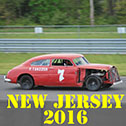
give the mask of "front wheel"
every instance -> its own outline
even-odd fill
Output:
[[[91,76],[88,77],[85,82],[86,86],[87,89],[91,91],[96,91],[100,89],[102,84],[102,81],[100,77],[91,75]]]
[[[20,84],[22,89],[29,90],[33,88],[34,87],[34,83],[32,77],[31,77],[28,75],[24,75],[20,78],[19,83]]]

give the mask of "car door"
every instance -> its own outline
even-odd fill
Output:
[[[75,86],[76,82],[76,75],[77,77],[76,73],[77,69],[71,62],[71,65],[65,65],[64,61],[69,59],[52,59],[52,63],[49,69],[49,80],[50,84],[48,85],[57,86]],[[70,63],[70,60],[69,61]]]
[[[48,85],[49,82],[48,77],[49,77],[48,74],[50,62],[50,59],[39,59],[41,60],[37,60],[32,62],[30,68],[29,66],[29,70],[32,75],[34,79],[36,84],[39,85]]]

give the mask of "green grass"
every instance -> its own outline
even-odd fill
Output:
[[[65,38],[71,39],[75,39],[79,38],[84,39],[94,38],[92,39],[99,38],[126,38],[126,34],[121,34],[121,35],[117,33],[62,33],[58,32],[60,33],[56,32],[58,33],[46,33],[40,34],[30,33],[32,34],[27,33],[23,34],[13,34],[15,33],[9,34],[0,34],[0,39],[6,39],[4,38],[9,39],[64,39],[62,38],[67,39]]]
[[[117,32],[117,28],[116,26],[110,27],[107,26],[103,27],[97,26],[99,27],[88,27],[78,28],[74,27],[72,28],[67,27],[65,28],[47,28],[43,28],[44,33],[40,34],[35,34],[34,31],[34,27],[32,28],[27,28],[29,27],[23,28],[16,28],[12,27],[8,28],[0,28],[0,38],[5,39],[3,38],[12,39],[30,39],[28,38],[35,39],[40,39],[38,38],[45,39],[60,39],[66,38],[71,39],[82,38],[80,39],[91,38],[126,38],[126,34],[118,34]]]
[[[117,27],[83,27],[79,28],[77,27],[75,28],[44,28],[42,29],[46,32],[79,32],[77,31],[84,32],[117,32]]]
[[[3,33],[9,32],[13,32],[11,33],[16,32],[34,32],[34,28],[0,28],[0,32],[5,32]]]
[[[35,56],[41,55],[41,53],[0,53],[0,74],[6,74],[9,70],[18,65],[22,63],[28,59]],[[115,65],[118,69],[120,75],[122,76],[126,76],[126,55],[118,55],[120,54],[114,55],[109,55],[95,54],[97,55],[93,54],[95,55],[88,54],[88,56],[86,53],[85,57],[90,61],[88,62],[95,63],[108,64]]]
[[[43,31],[46,32],[77,32],[79,30],[81,32],[117,32],[117,27],[116,26],[110,27],[106,26],[104,27],[83,27],[79,28],[77,27],[69,28],[71,27],[61,28],[53,28],[49,27],[43,28]],[[34,32],[34,27],[32,28],[27,28],[29,27],[23,28],[15,28],[9,27],[11,28],[0,28],[0,32]]]
[[[35,56],[40,55],[42,54],[34,53],[0,53],[0,74],[6,74],[8,71],[9,70],[18,65],[22,63],[28,59]]]

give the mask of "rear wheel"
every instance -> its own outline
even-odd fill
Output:
[[[91,91],[96,91],[100,89],[102,84],[102,82],[101,78],[97,76],[91,76],[93,75],[89,76],[86,80],[85,85],[86,83],[86,88]]]
[[[24,75],[20,78],[19,83],[20,84],[22,89],[29,90],[33,88],[34,87],[34,83],[32,77],[31,77],[28,75]]]

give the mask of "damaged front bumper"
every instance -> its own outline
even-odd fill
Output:
[[[120,81],[114,82],[113,85],[117,85],[123,83],[123,81],[121,79]]]

